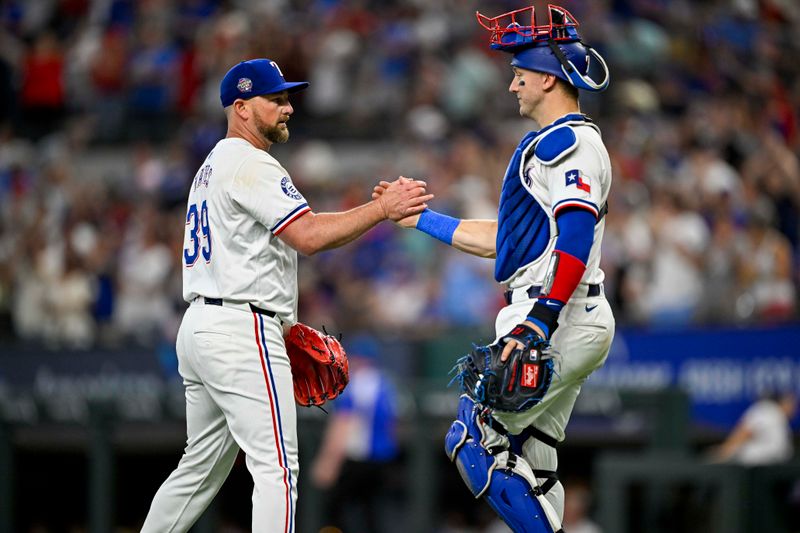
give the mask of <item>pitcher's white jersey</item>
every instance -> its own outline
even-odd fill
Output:
[[[241,138],[228,138],[220,140],[207,157],[194,179],[188,199],[183,257],[183,298],[190,303],[198,297],[215,298],[250,304],[275,312],[286,323],[296,323],[297,297],[297,252],[277,237],[289,224],[310,210],[306,200],[293,185],[287,171],[272,156]]]

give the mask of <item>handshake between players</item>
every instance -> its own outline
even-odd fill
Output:
[[[396,180],[390,183],[383,181],[373,189],[381,189],[381,194],[373,194],[373,201],[382,208],[386,219],[398,222],[404,219],[412,219],[428,207],[426,202],[433,198],[434,194],[426,194],[426,182],[401,176]]]

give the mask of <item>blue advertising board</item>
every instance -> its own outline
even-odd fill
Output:
[[[607,363],[589,378],[585,387],[607,387],[632,390],[655,391],[674,386],[681,388],[690,396],[693,422],[711,429],[729,430],[749,405],[766,394],[792,390],[800,395],[800,325],[783,326],[740,329],[693,329],[673,331],[622,329],[617,331]],[[794,427],[800,425],[795,419]]]

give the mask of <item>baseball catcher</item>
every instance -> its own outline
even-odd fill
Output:
[[[561,530],[564,490],[557,477],[557,443],[563,440],[572,408],[586,378],[606,360],[614,333],[614,317],[604,294],[600,254],[612,176],[610,158],[596,124],[579,110],[579,91],[602,92],[609,84],[609,72],[602,55],[579,39],[577,20],[563,7],[548,5],[546,24],[537,24],[533,6],[492,17],[477,14],[479,24],[488,31],[490,48],[510,54],[511,80],[508,90],[517,98],[520,116],[533,120],[540,128],[523,136],[511,157],[502,181],[497,220],[459,219],[428,209],[398,222],[402,226],[416,229],[468,254],[495,259],[495,279],[506,287],[506,303],[495,320],[495,341],[489,346],[479,347],[458,362],[458,379],[463,387],[457,416],[445,438],[445,450],[475,497],[483,497],[495,511],[516,533],[556,533]],[[381,183],[372,194],[380,196],[389,183]]]
[[[336,398],[345,388],[349,380],[349,365],[344,349],[338,339],[301,323],[296,323],[291,328],[285,338],[285,343],[291,366],[294,390],[295,402],[303,406],[320,406],[329,400]]]

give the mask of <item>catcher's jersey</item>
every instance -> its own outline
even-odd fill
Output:
[[[245,303],[276,312],[284,322],[296,323],[297,295],[297,252],[278,238],[280,232],[310,209],[305,199],[293,185],[287,171],[270,155],[240,138],[221,139],[209,154],[193,180],[188,199],[183,256],[183,297],[189,303],[197,297],[219,298]]]
[[[610,159],[601,138],[599,129],[583,114],[570,114],[559,119],[549,126],[526,136],[518,149],[516,166],[513,158],[503,184],[498,219],[497,266],[496,275],[498,281],[508,283],[511,288],[543,284],[550,257],[558,235],[555,217],[562,208],[576,207],[591,211],[599,220],[594,229],[593,243],[581,283],[597,284],[603,282],[604,274],[599,267],[601,244],[605,222],[603,215],[612,179]]]

